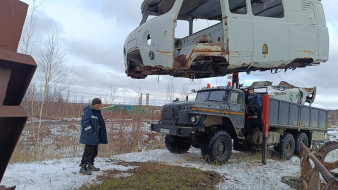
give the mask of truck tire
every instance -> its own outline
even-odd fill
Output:
[[[206,145],[206,146],[201,148],[202,155],[206,162],[216,164],[222,164],[227,162],[231,155],[232,149],[232,141],[230,136],[227,132],[223,131],[218,131],[214,133],[213,134],[209,139]]]
[[[166,135],[165,140],[165,144],[167,148],[170,152],[180,154],[185,153],[190,149],[191,145],[191,140],[187,138],[175,136],[170,135]]]
[[[309,147],[309,139],[306,133],[302,132],[296,137],[296,141],[295,154],[298,155],[299,155],[300,150],[301,146],[301,143],[305,143],[303,144],[307,147]]]
[[[295,140],[292,134],[286,132],[282,139],[280,145],[280,151],[282,158],[288,160],[294,155],[295,147]]]

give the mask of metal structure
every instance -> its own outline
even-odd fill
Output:
[[[305,190],[338,190],[338,173],[332,171],[338,168],[338,159],[331,163],[326,162],[325,159],[328,154],[333,151],[338,151],[338,142],[331,141],[326,143],[321,147],[316,150],[312,153],[310,149],[303,144],[302,144],[300,152],[300,159],[301,173],[300,178],[286,177],[282,178],[283,181],[289,185],[295,188]],[[323,182],[320,176],[322,176]],[[309,161],[311,160],[313,164]]]
[[[146,106],[149,106],[149,98],[150,94],[148,93],[146,93]]]
[[[300,176],[302,180],[304,185],[304,189],[309,190],[323,189],[334,190],[338,190],[338,173],[331,173],[330,171],[338,168],[338,158],[334,163],[329,163],[325,162],[325,157],[332,151],[338,149],[338,142],[329,142],[320,148],[313,154],[311,152],[307,147],[302,144],[302,148],[300,153],[301,157],[301,176]],[[319,173],[322,175],[326,183],[326,184],[321,183],[320,180]],[[314,164],[313,168],[310,162],[310,158]]]
[[[16,52],[18,47],[19,42],[27,12],[28,5],[18,0],[1,0],[0,3],[0,156],[0,183],[4,174],[9,161],[27,120],[27,115],[24,110],[20,105],[32,78],[37,66],[34,60],[31,56],[20,54]],[[0,188],[4,188],[2,185]]]
[[[0,184],[0,190],[15,190],[16,186],[9,187],[1,186]]]
[[[196,78],[204,78],[222,76],[236,72],[249,72],[258,70],[263,71],[267,70],[276,71],[280,69],[294,69],[319,64],[328,60],[329,46],[329,38],[323,8],[320,0],[221,0],[144,0],[141,8],[143,16],[140,26],[131,32],[125,42],[124,51],[126,74],[132,78],[144,78],[150,75],[171,75],[175,77]],[[203,30],[197,31],[193,27],[200,27],[201,23],[195,20],[208,21],[212,26],[208,25]],[[189,35],[181,37],[176,36],[184,29],[186,25],[185,32]],[[184,22],[188,23],[179,29],[177,25]],[[150,20],[150,16],[155,17]]]
[[[271,98],[287,101],[303,105],[307,102],[310,106],[314,101],[316,96],[316,87],[308,88],[297,87],[288,83],[284,81],[282,81],[277,85],[272,85],[272,82],[268,81],[260,81],[256,82],[253,82],[251,86],[255,88],[264,88]]]

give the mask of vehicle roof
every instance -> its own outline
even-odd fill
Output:
[[[179,13],[178,19],[182,20],[186,20],[191,16],[192,18],[196,18],[214,20],[221,20],[222,16],[221,8],[220,4],[218,0],[185,0]],[[142,13],[143,13],[147,11],[152,15],[158,16],[166,13],[171,9],[175,2],[175,0],[144,0],[144,1],[141,6]]]
[[[201,90],[195,91],[197,92],[210,91],[225,90],[230,89],[232,91],[238,91],[242,92],[244,90],[240,89],[237,89],[229,87],[223,86],[216,86],[218,87],[208,88],[202,88]]]

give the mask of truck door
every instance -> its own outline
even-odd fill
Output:
[[[266,67],[264,68],[283,66],[289,62],[289,28],[286,16],[284,12],[283,0],[250,0],[251,4],[250,3],[251,9],[254,40],[254,47],[253,62],[259,65],[252,65],[258,67]]]
[[[248,13],[248,5],[247,0],[221,0],[222,5],[222,9],[224,29],[224,44],[226,51],[228,54],[228,60],[229,64],[228,69],[236,68],[247,65],[252,62],[253,44],[253,36],[251,16]]]
[[[245,117],[245,108],[244,93],[240,93],[237,91],[231,91],[229,98],[230,114],[233,124],[235,128],[242,128],[244,127]]]

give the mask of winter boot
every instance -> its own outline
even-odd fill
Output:
[[[94,165],[90,164],[88,164],[87,169],[89,171],[100,171],[100,168],[96,168]]]
[[[85,166],[87,165],[83,165],[82,167],[81,165],[81,168],[79,172],[80,173],[81,173],[85,175],[91,175],[92,174],[90,170],[87,170],[89,169]]]

